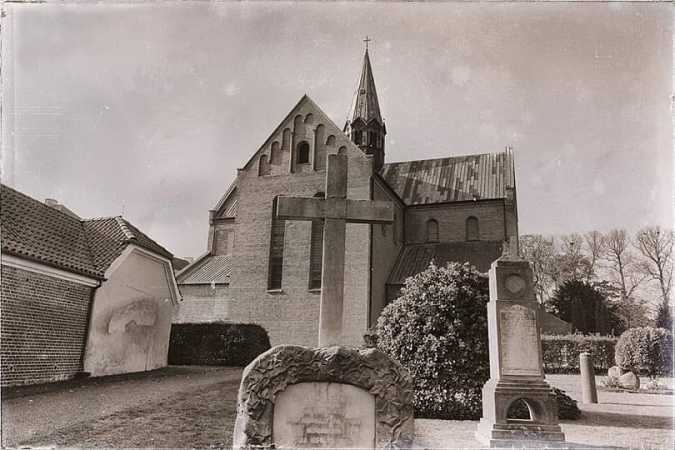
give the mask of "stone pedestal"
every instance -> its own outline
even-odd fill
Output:
[[[483,386],[483,417],[479,424],[476,435],[480,441],[493,447],[522,447],[548,448],[559,447],[564,441],[564,436],[558,423],[558,409],[553,390],[544,380],[540,332],[540,309],[533,290],[532,272],[528,262],[516,256],[505,255],[493,263],[489,273],[490,299],[488,306],[488,327],[490,350],[490,380]],[[509,407],[521,400],[526,404],[530,414],[530,420],[508,418]]]

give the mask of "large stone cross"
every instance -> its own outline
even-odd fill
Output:
[[[346,223],[393,223],[393,203],[386,201],[379,201],[347,199],[347,184],[348,164],[346,155],[330,154],[328,158],[326,177],[325,198],[279,196],[277,200],[276,214],[278,218],[290,220],[324,220],[323,249],[319,327],[319,347],[323,347],[341,344],[342,335]]]

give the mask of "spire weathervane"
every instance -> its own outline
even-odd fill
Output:
[[[371,39],[366,35],[365,39],[362,40],[365,42],[366,50],[368,50],[368,43],[373,39]]]

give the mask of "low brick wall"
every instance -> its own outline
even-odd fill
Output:
[[[2,265],[1,305],[2,310],[0,330],[2,337],[0,348],[2,379],[2,386],[9,386],[41,383],[69,379],[82,370],[82,357],[86,339],[89,306],[92,294],[92,288],[79,284]]]

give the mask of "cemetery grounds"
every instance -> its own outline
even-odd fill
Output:
[[[236,411],[236,402],[242,369],[237,368],[175,366],[147,373],[123,375],[43,386],[13,389],[2,393],[2,443],[4,447],[96,447],[215,448],[230,447]],[[583,413],[581,420],[561,422],[567,441],[578,448],[673,448],[673,395],[641,393],[609,392],[601,389],[604,377],[597,376],[599,403],[595,405],[579,405]],[[416,448],[481,448],[474,436],[477,421],[451,421],[416,419]],[[550,385],[563,389],[575,400],[581,400],[580,375],[547,375]],[[673,378],[658,380],[672,389]]]

